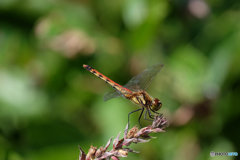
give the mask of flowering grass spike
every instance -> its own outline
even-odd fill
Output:
[[[120,139],[119,138],[121,131],[113,141],[113,146],[112,150],[108,151],[107,150],[112,140],[112,137],[110,138],[105,147],[101,147],[98,149],[95,147],[91,146],[87,154],[79,147],[81,153],[79,156],[79,160],[100,160],[104,159],[109,160],[109,159],[118,160],[122,157],[127,157],[128,153],[129,152],[136,153],[140,153],[137,151],[135,151],[129,148],[123,148],[124,146],[128,146],[132,143],[144,143],[150,141],[151,138],[156,138],[148,135],[151,133],[165,132],[164,128],[168,127],[168,123],[166,119],[166,118],[161,115],[156,115],[152,124],[152,125],[142,128],[139,130],[137,126],[135,126],[131,129],[128,132],[128,123],[124,132],[124,138]]]

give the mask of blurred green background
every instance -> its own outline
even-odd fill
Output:
[[[123,85],[134,76],[154,64],[161,62],[164,66],[147,91],[152,96],[160,99],[163,104],[161,111],[170,123],[166,133],[155,134],[156,138],[145,144],[132,144],[130,148],[141,152],[139,154],[130,153],[126,159],[137,160],[161,159],[166,160],[194,160],[236,159],[239,157],[210,157],[210,151],[221,152],[240,152],[240,131],[239,127],[240,117],[240,23],[240,4],[238,0],[229,1],[225,0],[187,0],[183,1],[171,0],[125,0],[121,1],[103,0],[0,0],[0,159],[7,160],[30,160],[77,159],[79,154],[78,144],[86,153],[91,145],[99,147],[105,144],[112,135],[114,139],[121,130],[121,138],[127,122],[127,114],[138,107],[122,97],[103,102],[102,98],[105,92],[113,90],[107,84],[84,69],[82,64],[88,64],[118,83]],[[139,113],[131,114],[131,127],[137,124]],[[147,126],[151,122],[142,120],[142,125]]]

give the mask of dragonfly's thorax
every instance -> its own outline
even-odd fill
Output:
[[[149,107],[152,103],[153,98],[146,92],[142,90],[134,92],[133,90],[132,94],[126,94],[125,97],[126,98],[130,100],[136,104],[141,106],[144,107]]]

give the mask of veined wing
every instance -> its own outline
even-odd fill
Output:
[[[125,87],[132,90],[136,89],[140,89],[145,90],[149,87],[152,82],[152,81],[157,73],[160,71],[163,66],[163,64],[161,63],[154,65],[145,70],[138,75],[132,78],[124,87]]]
[[[121,96],[123,95],[118,91],[116,90],[112,90],[114,91],[110,91],[106,93],[105,94],[103,97],[104,102],[106,102],[106,101],[111,99],[114,98]]]

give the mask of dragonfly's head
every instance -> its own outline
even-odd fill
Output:
[[[154,111],[158,111],[162,106],[162,104],[160,100],[156,98],[152,101],[152,104],[151,109]]]

